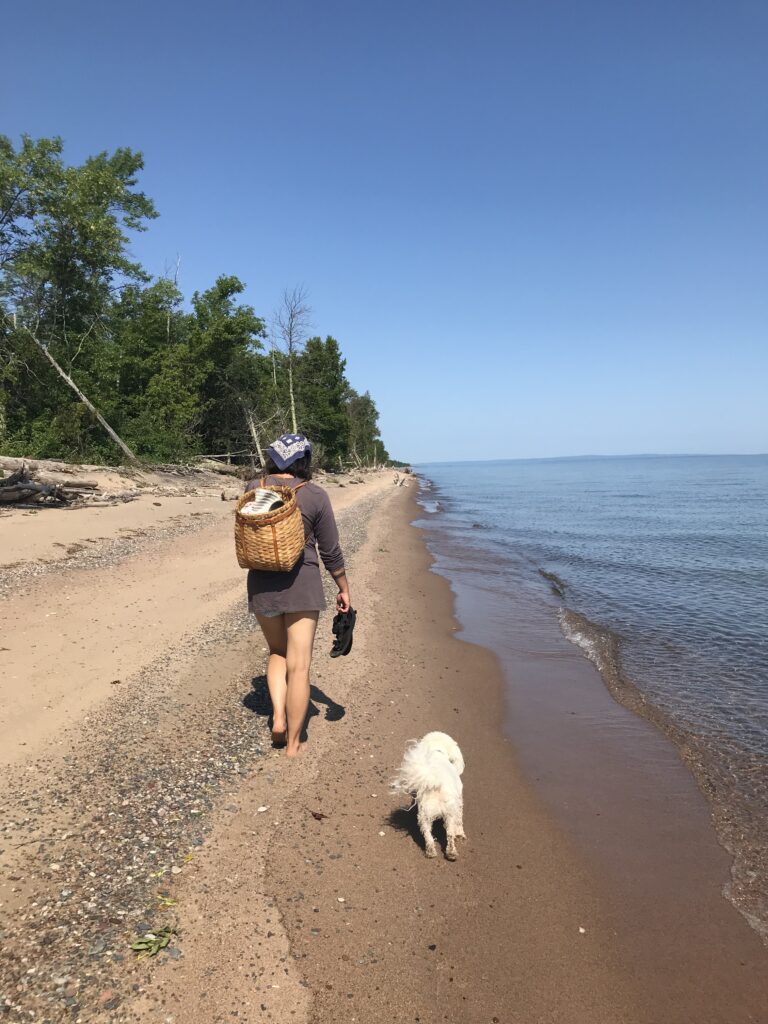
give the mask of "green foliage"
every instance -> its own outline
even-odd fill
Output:
[[[128,254],[129,233],[143,230],[156,213],[153,203],[137,188],[143,157],[127,148],[96,155],[77,167],[64,164],[61,139],[23,139],[17,150],[6,136],[0,136],[0,445],[6,453],[77,461],[115,462],[121,451],[41,351],[41,345],[140,458],[178,462],[200,453],[254,453],[290,426],[291,377],[299,427],[313,439],[319,462],[336,467],[347,462],[359,465],[385,461],[387,455],[378,433],[378,413],[369,392],[360,396],[349,387],[340,346],[333,337],[315,337],[289,351],[264,350],[265,324],[252,307],[239,301],[245,286],[236,276],[220,276],[209,289],[193,295],[188,309],[176,284],[164,277],[153,281]],[[308,311],[302,290],[292,294],[300,303],[297,331]]]
[[[361,395],[352,390],[346,407],[349,423],[349,441],[350,453],[356,462],[367,465],[387,463],[389,457],[379,435],[378,418],[378,411],[369,391]]]
[[[33,219],[42,205],[42,197],[47,183],[52,180],[60,165],[60,155],[63,147],[61,139],[44,139],[36,142],[24,134],[18,153],[7,136],[0,136],[0,270],[23,252],[30,234]]]
[[[134,187],[143,164],[142,156],[127,149],[117,149],[111,156],[105,153],[89,158],[80,167],[66,167],[61,158],[61,140],[43,140],[36,144],[25,138],[17,155],[4,137],[0,154],[3,169],[0,173],[7,212],[3,290],[4,299],[48,340],[84,331],[109,308],[113,286],[122,280],[147,278],[139,265],[127,258],[128,231],[144,230],[144,221],[157,215],[152,202]]]
[[[190,317],[182,311],[182,295],[172,282],[162,279],[147,287],[131,286],[124,290],[111,318],[109,354],[111,361],[112,394],[104,403],[103,410],[108,420],[139,456],[164,461],[179,461],[200,451],[200,439],[197,433],[202,416],[202,402],[199,391],[205,373],[190,351]]]
[[[201,395],[203,414],[201,429],[210,453],[238,450],[246,440],[243,429],[247,409],[255,406],[259,380],[258,355],[262,347],[261,339],[266,333],[264,323],[249,305],[237,305],[235,297],[244,291],[244,285],[234,276],[223,276],[218,278],[213,287],[200,294],[196,292],[192,300],[194,315],[191,322],[190,346],[202,374]]]
[[[346,362],[342,357],[338,342],[329,335],[323,342],[319,337],[309,338],[302,353],[297,357],[294,375],[299,430],[312,438],[319,461],[336,466],[349,452],[349,422],[346,408],[350,389],[344,373]]]
[[[155,956],[169,945],[172,937],[176,934],[176,930],[171,926],[167,926],[159,930],[147,932],[131,943],[130,948],[137,953],[137,960],[141,960],[147,957]]]

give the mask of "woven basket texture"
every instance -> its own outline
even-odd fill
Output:
[[[239,498],[235,510],[235,543],[238,562],[241,568],[265,571],[287,572],[294,568],[305,546],[305,536],[303,520],[294,492],[290,487],[271,486],[266,489],[276,493],[285,502],[279,509],[259,515],[243,515],[239,510],[256,495],[254,490],[248,491]]]

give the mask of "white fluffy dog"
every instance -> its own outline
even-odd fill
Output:
[[[457,859],[456,838],[466,838],[463,828],[463,790],[461,776],[464,770],[464,761],[458,745],[449,735],[439,732],[430,732],[420,740],[409,741],[400,767],[392,783],[393,791],[409,794],[418,806],[418,823],[424,839],[427,857],[437,857],[437,850],[431,827],[436,819],[443,819],[447,837],[446,858],[453,861]]]

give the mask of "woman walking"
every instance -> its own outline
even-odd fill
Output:
[[[283,434],[266,451],[265,475],[248,483],[247,489],[273,484],[293,487],[304,525],[306,547],[291,572],[249,571],[247,579],[249,610],[256,615],[269,649],[267,681],[273,708],[272,739],[277,744],[285,743],[287,757],[295,757],[303,746],[300,739],[308,711],[310,692],[309,676],[313,644],[319,613],[326,607],[318,556],[337,584],[336,609],[345,612],[350,610],[349,588],[334,515],[327,492],[311,481],[311,443],[301,434]]]

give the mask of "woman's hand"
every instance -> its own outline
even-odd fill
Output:
[[[336,597],[336,609],[340,612],[347,612],[351,608],[349,589],[349,585],[345,574],[341,574],[336,580],[339,591]]]

